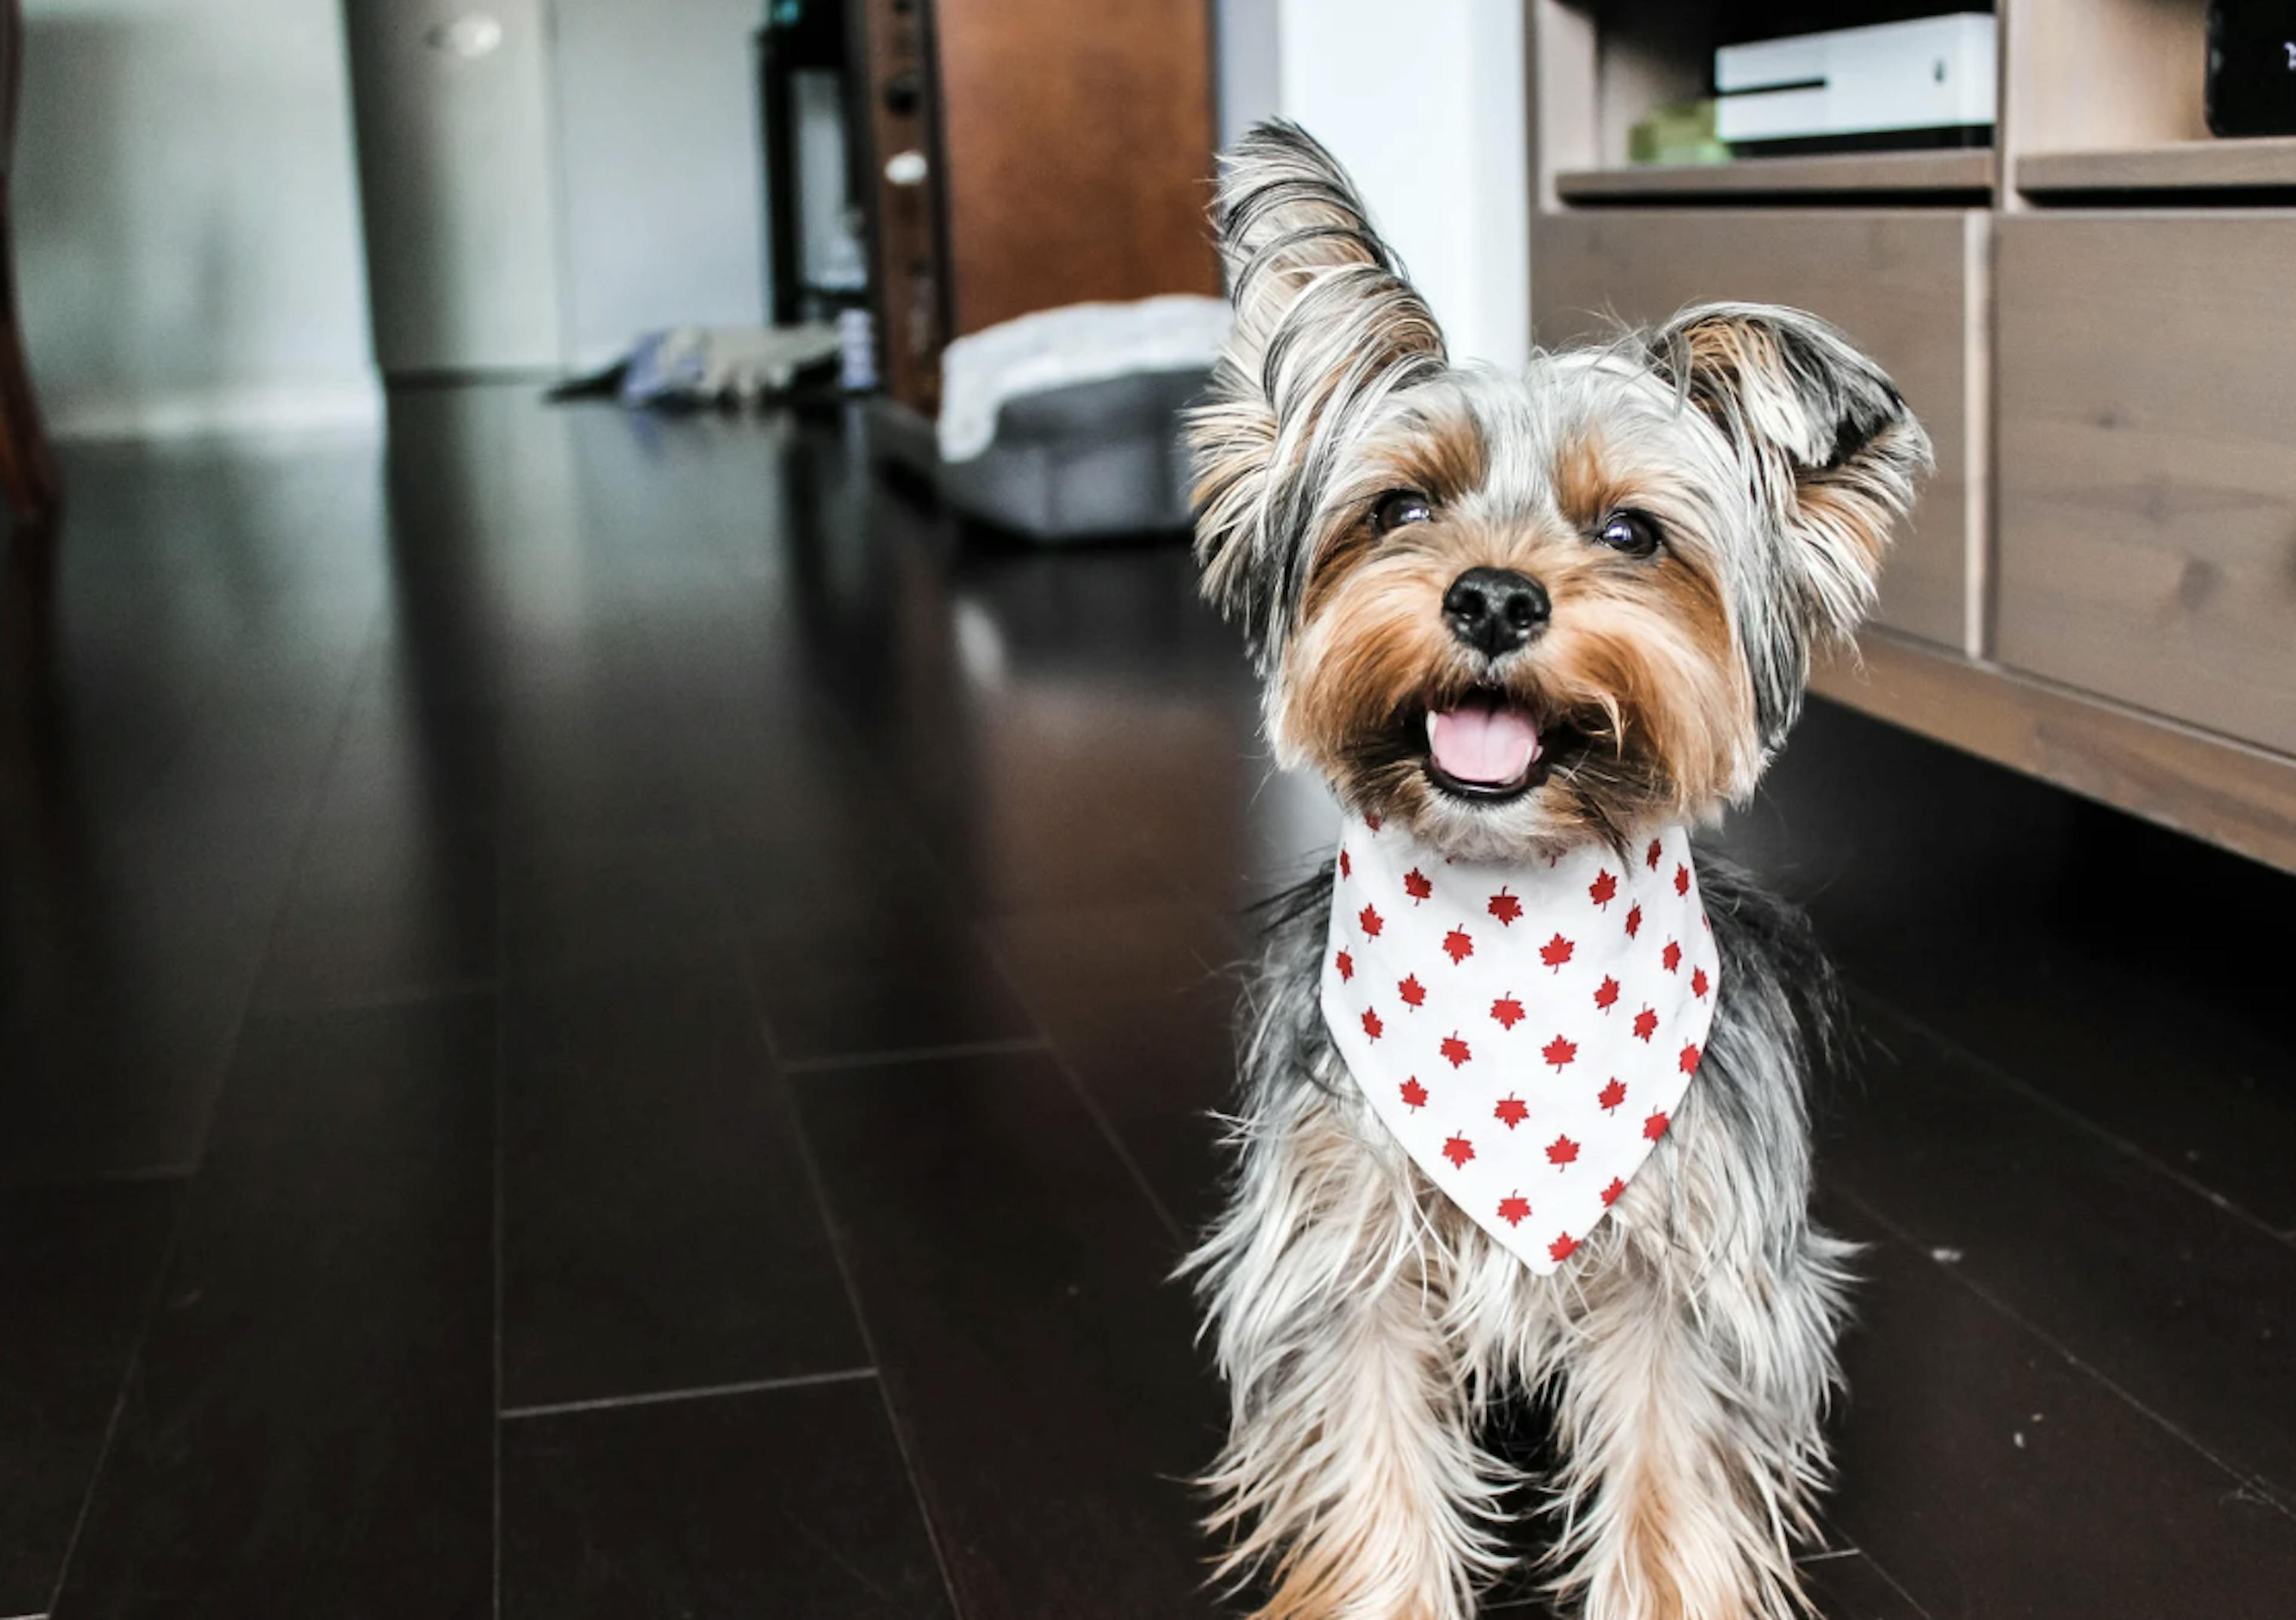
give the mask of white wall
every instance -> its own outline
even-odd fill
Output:
[[[35,373],[54,429],[68,437],[372,427],[379,419],[342,0],[27,0],[28,53],[13,200],[20,292]],[[540,187],[565,315],[542,285],[524,295],[547,306],[541,364],[618,353],[642,330],[678,321],[758,322],[766,309],[759,142],[750,35],[764,13],[758,0],[548,0],[558,23],[553,128],[570,183]],[[364,15],[396,0],[355,0]]]
[[[370,356],[341,21],[332,0],[28,0],[26,62],[14,196],[16,254],[27,337],[44,402],[60,433],[107,434],[373,424],[380,413]]]
[[[759,0],[555,0],[555,98],[563,185],[570,349],[577,366],[596,365],[621,354],[643,333],[680,324],[756,325],[767,318],[763,157],[752,36],[765,14]]]
[[[1520,366],[1529,354],[1529,190],[1522,0],[1423,0],[1407,7],[1389,0],[1279,0],[1280,110],[1324,143],[1354,174],[1376,218],[1442,323],[1453,358]]]
[[[1281,111],[1280,0],[1214,0],[1218,107],[1218,128],[1220,145],[1226,147],[1255,124]]]

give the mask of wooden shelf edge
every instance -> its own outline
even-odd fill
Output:
[[[2015,177],[2019,190],[2032,194],[2191,190],[2296,189],[2296,137],[2263,137],[2172,143],[2145,147],[2025,153],[2016,161]]]
[[[1812,689],[1827,699],[2291,873],[2296,873],[2296,761],[1995,664],[1980,662],[1886,631],[1869,629],[1860,639],[1861,662],[1840,662],[1816,673]]]
[[[1990,193],[1997,170],[1991,149],[1960,149],[1743,159],[1723,163],[1577,170],[1556,175],[1555,193],[1566,202],[1652,201],[1716,196],[1817,196],[1835,193],[1861,195],[1882,193]]]

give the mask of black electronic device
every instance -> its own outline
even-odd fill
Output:
[[[2206,119],[2210,131],[2220,136],[2296,136],[2296,0],[2212,0],[2207,13]]]

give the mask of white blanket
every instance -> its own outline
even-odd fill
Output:
[[[1175,293],[1136,301],[1081,303],[1023,316],[952,341],[942,357],[942,401],[938,424],[939,448],[945,463],[966,462],[986,451],[993,441],[997,414],[1005,400],[1055,388],[1146,372],[1173,371],[1211,365],[1229,330],[1231,316],[1225,300]]]

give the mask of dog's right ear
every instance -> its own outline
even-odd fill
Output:
[[[1444,368],[1444,341],[1431,313],[1372,225],[1347,176],[1329,152],[1294,124],[1274,120],[1254,127],[1226,158],[1213,217],[1236,316],[1232,334],[1214,373],[1209,400],[1188,419],[1198,517],[1196,547],[1205,596],[1243,627],[1253,652],[1265,662],[1280,642],[1299,596],[1302,542],[1324,485],[1355,431],[1391,392]]]
[[[1896,385],[1836,330],[1802,311],[1775,306],[1722,303],[1685,309],[1649,339],[1652,365],[1720,432],[1737,459],[1746,487],[1771,522],[1762,563],[1748,572],[1749,599],[1741,618],[1764,745],[1779,742],[1799,711],[1813,651],[1845,646],[1874,605],[1881,565],[1894,530],[1912,509],[1918,482],[1934,465],[1931,443]]]

